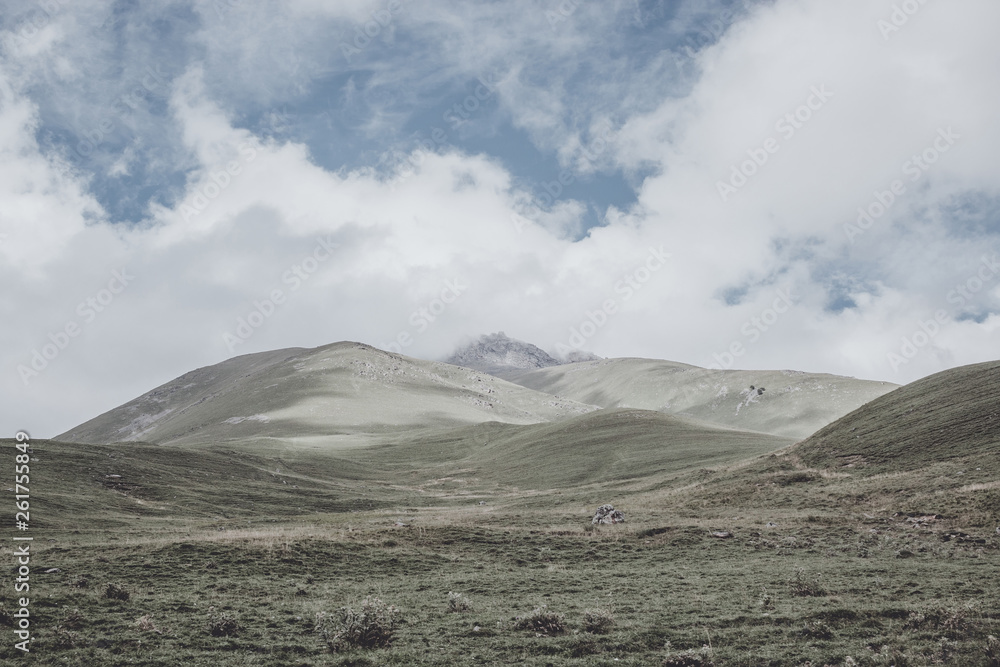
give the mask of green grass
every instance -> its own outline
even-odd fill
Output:
[[[999,381],[997,364],[959,369],[888,394],[800,444],[766,435],[712,428],[659,413],[625,409],[596,412],[555,424],[526,426],[494,423],[368,437],[366,446],[332,447],[263,438],[186,447],[143,444],[80,445],[53,441],[33,442],[31,482],[33,648],[26,658],[14,650],[11,630],[13,542],[0,543],[4,608],[0,610],[0,660],[38,665],[735,665],[1000,665],[1000,579],[1000,473],[994,404],[987,393]],[[400,610],[387,648],[329,650],[345,607],[358,612],[369,595]],[[594,508],[608,501],[626,513],[627,524],[590,526]],[[327,618],[327,634],[317,631],[317,618]]]
[[[849,655],[861,664],[880,664],[882,647],[905,652],[909,663],[984,665],[989,636],[1000,632],[1000,545],[988,526],[971,525],[958,513],[914,529],[898,506],[855,502],[858,486],[893,500],[893,478],[809,471],[786,450],[745,461],[732,452],[729,463],[700,468],[688,459],[677,470],[540,491],[468,477],[450,485],[432,483],[442,464],[421,459],[401,460],[403,448],[388,449],[374,458],[383,464],[394,455],[398,468],[372,468],[336,457],[295,459],[140,445],[76,445],[39,441],[34,445],[32,519],[36,538],[32,586],[36,639],[28,664],[259,665],[417,664],[640,665],[676,664],[761,665],[841,665]],[[316,628],[316,614],[358,606],[370,594],[400,608],[401,621],[389,648],[331,653]],[[517,619],[542,606],[565,619],[566,633],[544,634],[519,628]],[[629,516],[627,525],[591,527],[588,518],[600,501],[609,498]],[[605,635],[586,631],[587,613],[606,609],[615,619]],[[456,614],[448,603],[451,591],[468,597],[473,610]],[[111,581],[130,591],[128,601],[104,597]],[[481,447],[509,427],[484,426]],[[232,620],[233,634],[213,634],[221,619]],[[15,659],[11,640],[0,646],[0,659]],[[732,531],[733,539],[712,538],[712,530]],[[931,512],[953,502],[943,493]],[[411,467],[424,471],[410,485]],[[968,538],[941,538],[960,531]]]

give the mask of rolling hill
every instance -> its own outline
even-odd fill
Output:
[[[804,438],[845,414],[898,387],[892,383],[860,380],[840,376],[789,371],[712,370],[675,362],[633,358],[621,358],[577,363],[534,370],[511,376],[510,380],[525,387],[580,402],[608,408],[617,407],[646,409],[697,419],[709,424],[794,438]]]
[[[333,443],[338,437],[442,427],[491,421],[526,424],[558,420],[597,409],[571,400],[559,399],[515,385],[477,371],[436,362],[421,361],[386,352],[358,343],[343,342],[312,349],[290,349],[241,356],[186,374],[58,436],[57,440],[92,443],[140,440],[157,444],[208,443],[270,439]],[[364,439],[352,438],[353,446]]]
[[[849,467],[882,472],[887,469],[908,470],[970,457],[969,466],[990,467],[995,473],[1000,471],[1000,362],[987,362],[943,371],[899,388],[866,404],[825,427],[798,445],[793,450],[805,464],[825,468]]]

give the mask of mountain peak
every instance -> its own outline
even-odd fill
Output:
[[[508,337],[503,331],[482,335],[476,340],[453,353],[446,361],[451,364],[475,369],[503,378],[520,372],[559,365],[581,359],[560,360],[553,357],[540,348],[532,344]],[[592,354],[587,359],[596,358]]]

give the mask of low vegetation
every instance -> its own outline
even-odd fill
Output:
[[[532,443],[499,424],[429,435],[409,446],[395,434],[378,447],[322,453],[308,447],[270,451],[260,442],[241,452],[135,444],[89,445],[35,442],[32,466],[32,651],[24,665],[439,665],[508,664],[541,665],[897,666],[1000,665],[1000,457],[995,456],[991,422],[978,422],[972,444],[912,467],[899,463],[891,431],[868,431],[874,449],[894,456],[860,458],[869,450],[843,451],[830,433],[820,435],[818,454],[781,440],[762,453],[756,440],[742,453],[731,433],[714,452],[678,444],[676,465],[656,449],[641,416],[618,410],[589,420],[612,432],[615,419],[642,436],[602,463],[542,457],[531,467]],[[478,454],[464,460],[456,452],[494,447],[500,441],[519,447],[518,469],[495,475]],[[12,646],[13,608],[9,599],[0,604],[0,662],[24,658]],[[594,508],[610,502],[629,516],[626,524],[591,526]],[[13,546],[0,543],[6,591],[13,589]],[[906,430],[912,448],[936,447],[940,431],[927,427],[924,440]],[[569,455],[571,442],[556,440],[553,446]],[[545,488],[546,474],[560,483]]]

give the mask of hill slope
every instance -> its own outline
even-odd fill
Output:
[[[331,441],[332,436],[396,431],[494,421],[525,424],[557,420],[589,411],[595,407],[538,393],[479,372],[442,363],[421,361],[385,352],[363,344],[343,342],[308,350],[294,349],[240,356],[184,375],[57,437],[61,440],[89,443],[141,440],[156,443],[200,443],[267,438]]]
[[[629,358],[621,358],[579,363],[525,372],[510,377],[511,381],[529,388],[604,408],[625,407],[652,410],[698,419],[707,423],[743,430],[752,430],[786,437],[803,438],[863,404],[896,388],[895,384],[860,380],[832,375],[787,371],[711,370],[669,361]]]
[[[620,483],[632,479],[670,477],[706,466],[731,464],[786,447],[794,441],[766,434],[721,428],[653,411],[629,409],[612,409],[592,412],[558,422],[522,425],[492,422],[415,435],[407,434],[394,437],[385,445],[345,450],[339,455],[367,468],[383,470],[389,478],[401,473],[407,479],[457,477],[482,483],[543,490],[595,483]]]
[[[963,457],[980,457],[992,463],[995,471],[1000,471],[1000,378],[1000,362],[988,362],[943,371],[905,386],[872,401],[822,429],[796,447],[794,451],[805,464],[826,467],[850,466],[864,469],[910,469]]]

